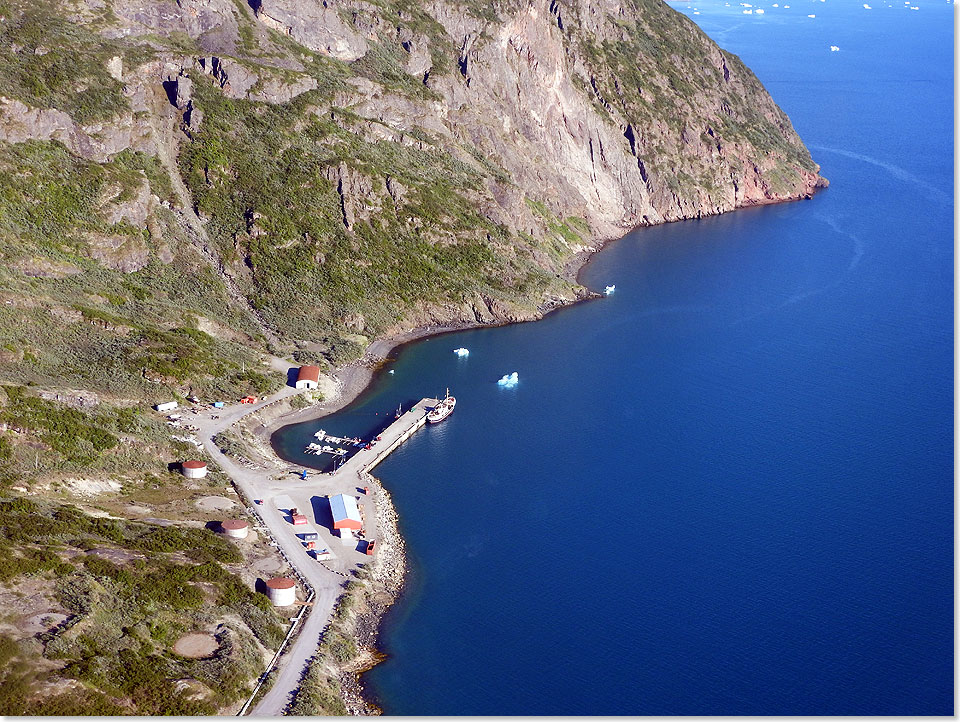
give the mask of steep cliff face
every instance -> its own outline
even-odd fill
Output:
[[[70,3],[3,1],[0,39],[7,67],[0,83],[0,139],[6,173],[29,176],[36,187],[0,200],[0,251],[6,261],[1,283],[15,298],[31,294],[62,325],[79,313],[110,318],[96,332],[127,328],[109,341],[128,360],[151,330],[186,328],[201,335],[199,345],[222,344],[234,361],[265,343],[338,362],[356,353],[373,337],[421,324],[454,321],[488,323],[532,317],[582,291],[564,271],[577,254],[637,226],[717,213],[748,205],[805,197],[825,183],[792,126],[750,71],[660,0],[506,0],[492,5],[471,0],[434,0],[430,2],[341,0],[75,0]],[[148,369],[131,360],[129,374],[183,385],[195,372]],[[177,272],[189,287],[188,268],[203,272],[200,286],[172,294],[156,277]],[[37,348],[37,325],[25,324],[3,341],[15,348]],[[70,174],[56,173],[59,157],[67,158]],[[67,215],[59,211],[65,196],[73,206]],[[70,268],[63,273],[22,270]]]

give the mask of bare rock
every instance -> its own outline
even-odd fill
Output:
[[[432,66],[432,58],[430,53],[428,41],[426,39],[417,37],[402,42],[403,49],[407,52],[407,56],[404,67],[405,71],[409,74],[414,76],[423,78],[430,70]]]
[[[123,65],[121,56],[114,56],[107,62],[106,66],[109,73],[114,79],[120,82],[123,82]]]
[[[101,207],[104,218],[109,224],[115,224],[124,221],[135,227],[143,227],[156,202],[156,197],[151,194],[149,184],[145,176],[142,181],[131,197],[121,200],[115,194],[107,200]],[[119,194],[119,187],[111,190]]]
[[[324,177],[334,184],[340,198],[342,218],[342,222],[347,230],[351,230],[354,224],[358,218],[368,220],[372,213],[380,210],[382,197],[380,193],[374,193],[374,181],[369,177],[353,169],[342,162],[335,166],[329,166],[323,170]]]
[[[97,234],[88,234],[88,251],[91,257],[98,261],[107,268],[125,273],[131,273],[139,270],[146,266],[150,257],[150,252],[142,239],[124,235]]]
[[[338,9],[345,6],[332,0],[321,2],[317,0],[262,0],[256,10],[256,18],[265,25],[291,37],[310,49],[344,61],[350,62],[364,56],[368,47],[366,40],[346,24],[340,17]]]
[[[176,107],[182,110],[187,108],[192,98],[192,82],[190,78],[182,74],[175,79],[175,103]]]

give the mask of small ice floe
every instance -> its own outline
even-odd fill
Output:
[[[392,375],[394,374],[394,370],[392,369],[391,369],[387,372]]]
[[[810,18],[814,18],[817,16],[814,14],[808,14],[807,17]]]
[[[512,388],[518,385],[519,380],[517,371],[512,373],[504,375],[501,379],[498,380],[497,384],[504,388]]]
[[[917,6],[911,6],[910,9],[913,10],[919,10],[919,7]]]
[[[750,9],[746,9],[742,11],[744,15],[745,14],[752,14],[754,10]]]
[[[453,350],[454,353],[459,357],[465,357],[469,355],[469,349],[462,347]]]
[[[830,51],[832,52],[836,52],[839,51],[839,47],[835,45],[831,45],[830,47]]]
[[[863,6],[864,9],[868,9],[869,10],[873,8],[868,4],[864,3]]]
[[[755,12],[757,14],[764,14],[765,11],[762,9],[756,9]]]
[[[605,287],[604,291],[605,295],[610,295],[615,292],[617,286],[613,285],[609,285]]]
[[[773,3],[772,7],[777,8],[779,7],[779,4],[777,3]]]

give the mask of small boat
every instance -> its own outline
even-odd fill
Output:
[[[456,398],[449,395],[449,389],[447,389],[446,395],[427,415],[427,421],[430,423],[439,423],[448,417],[454,410],[456,403]]]

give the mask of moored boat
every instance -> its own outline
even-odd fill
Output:
[[[427,421],[430,423],[438,423],[448,417],[453,411],[456,404],[456,398],[449,395],[449,389],[447,389],[446,396],[432,409],[427,413]]]

